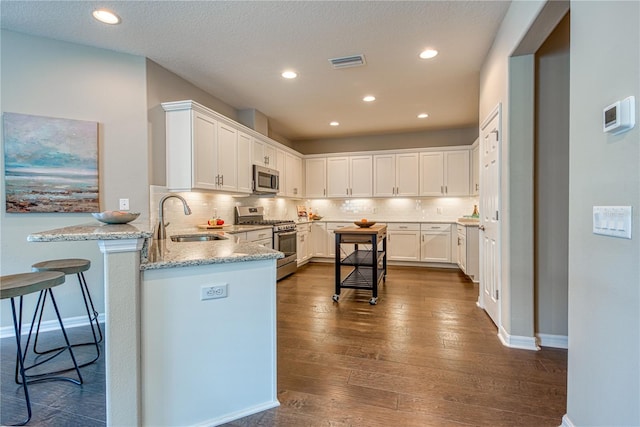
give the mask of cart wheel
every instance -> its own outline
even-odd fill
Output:
[[[377,299],[379,298],[375,297],[373,297],[369,300],[369,304],[372,305],[376,305],[377,303]]]
[[[334,294],[332,298],[334,302],[339,302],[339,296],[340,298],[339,294]]]

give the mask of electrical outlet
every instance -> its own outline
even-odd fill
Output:
[[[129,200],[128,198],[122,198],[120,199],[119,200],[119,210],[127,211],[130,209]]]
[[[443,214],[443,208],[441,207],[437,207],[437,214],[441,214],[439,215]]]
[[[213,299],[226,298],[228,295],[228,284],[224,284],[211,286],[201,286],[201,295],[200,297],[201,301]]]

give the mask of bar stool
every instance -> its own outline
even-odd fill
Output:
[[[69,381],[75,384],[81,385],[83,380],[61,318],[53,293],[52,288],[65,282],[65,274],[60,272],[32,272],[28,273],[0,276],[0,299],[10,298],[12,311],[17,350],[16,373],[16,383],[22,385],[24,392],[27,409],[27,418],[17,425],[24,425],[30,421],[32,414],[31,403],[28,388],[28,384],[46,381],[57,380]],[[40,294],[33,317],[35,321],[43,294],[48,294],[55,310],[66,344],[59,352],[26,368],[25,361],[27,345],[23,351],[21,343],[23,300],[24,295],[29,294],[39,292]],[[74,365],[78,378],[55,376],[51,372],[31,375],[27,375],[26,371],[41,365],[66,351],[68,350]],[[15,299],[19,297],[19,308],[17,312]],[[33,330],[33,320],[30,329]],[[18,381],[18,372],[21,377]]]
[[[91,264],[90,260],[73,258],[69,259],[58,259],[39,262],[32,265],[32,270],[36,272],[54,271],[63,273],[66,275],[76,274],[83,298],[93,337],[93,341],[80,343],[75,343],[71,346],[95,346],[96,352],[96,356],[89,361],[81,364],[80,367],[84,367],[97,361],[100,355],[100,351],[99,344],[103,339],[101,328],[98,321],[98,313],[95,308],[87,284],[86,279],[83,273],[89,269]],[[45,354],[60,350],[60,347],[47,350],[37,350],[38,337],[42,318],[42,311],[41,309],[37,325],[33,348],[33,351],[37,354]],[[42,303],[43,307],[47,296],[46,294]],[[27,343],[27,347],[31,336],[30,334]]]

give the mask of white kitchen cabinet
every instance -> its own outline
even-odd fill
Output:
[[[211,190],[220,190],[247,193],[251,191],[246,181],[246,174],[250,172],[246,142],[244,139],[240,149],[238,142],[238,130],[230,123],[216,117],[214,112],[192,102],[163,103],[166,114],[166,162],[167,187],[170,191]],[[244,179],[241,184],[238,180],[238,172]]]
[[[237,150],[238,144],[237,140],[238,136],[238,131],[230,125],[219,122],[217,127],[218,135],[217,154],[216,158],[218,174],[217,175],[218,189],[228,191],[236,191],[238,186],[237,177],[238,160]]]
[[[420,260],[426,262],[434,262],[451,263],[451,224],[437,223],[421,223],[420,252]]]
[[[297,224],[296,228],[297,232],[297,263],[299,267],[301,265],[309,261],[310,256],[310,247],[309,243],[310,237],[310,223],[303,223],[301,224]]]
[[[309,159],[305,159],[305,194],[307,198],[317,198],[326,197],[326,170],[327,158],[311,158]]]
[[[327,197],[372,197],[372,156],[367,155],[361,156],[327,157]]]
[[[266,142],[256,138],[253,138],[252,155],[253,159],[253,163],[256,164],[274,169],[276,165],[277,159],[277,148],[271,145]]]
[[[237,188],[238,192],[248,193],[252,193],[252,182],[253,178],[252,171],[252,137],[247,134],[242,132],[238,132],[237,145]]]
[[[471,152],[471,169],[472,173],[471,188],[471,195],[479,195],[479,172],[480,168],[479,149],[479,145],[477,139]]]
[[[310,255],[313,257],[328,257],[328,237],[326,224],[321,222],[312,222],[310,226],[310,240],[309,244],[310,250]]]
[[[418,196],[418,186],[419,156],[417,152],[415,153],[383,154],[373,156],[373,194],[375,197],[412,196]]]
[[[285,181],[284,192],[286,196],[300,198],[302,197],[302,159],[289,152],[284,153],[285,161]],[[281,184],[283,181],[281,176],[281,178]]]
[[[420,196],[469,196],[470,175],[469,164],[469,150],[457,150],[455,151],[433,152],[424,152],[420,153]]]
[[[420,223],[391,223],[387,225],[387,254],[388,260],[405,261],[420,261]]]
[[[466,226],[458,224],[457,227],[457,262],[460,269],[470,278],[475,282],[478,282],[479,278],[479,235],[478,226]]]

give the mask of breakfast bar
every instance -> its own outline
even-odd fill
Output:
[[[339,303],[340,293],[343,288],[371,290],[372,296],[369,302],[372,306],[378,303],[378,286],[380,281],[386,281],[387,263],[387,225],[367,225],[343,227],[335,230],[335,293],[332,300]],[[354,244],[354,251],[342,259],[341,254],[341,244]],[[353,270],[342,280],[341,276],[341,266],[352,266]],[[360,249],[361,244],[371,245],[371,249]],[[378,249],[378,243],[382,243],[382,250]]]

